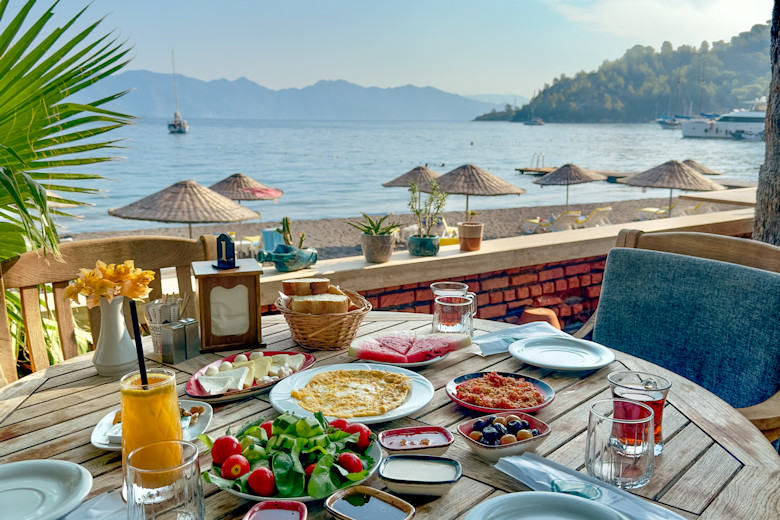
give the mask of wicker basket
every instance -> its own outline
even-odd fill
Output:
[[[281,297],[275,301],[275,306],[285,318],[290,328],[292,339],[300,345],[311,349],[333,351],[347,348],[356,336],[359,327],[364,317],[372,308],[371,303],[359,294],[348,290],[342,290],[360,308],[346,313],[330,314],[310,314],[295,312],[286,307]]]

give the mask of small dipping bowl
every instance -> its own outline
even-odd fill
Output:
[[[391,455],[383,460],[378,469],[378,474],[389,490],[395,493],[411,495],[443,496],[449,492],[462,476],[462,469],[460,463],[456,460],[449,458],[425,455]]]
[[[409,520],[415,515],[415,507],[401,499],[383,491],[366,486],[359,485],[338,490],[326,500],[324,505],[327,512],[340,520],[375,520],[389,518],[396,520]]]
[[[547,424],[531,415],[518,412],[502,412],[483,416],[460,423],[457,428],[458,433],[463,437],[469,447],[477,456],[490,461],[497,461],[499,458],[521,454],[526,451],[535,451],[538,446],[542,444],[551,430]],[[510,415],[514,415],[529,422],[529,428],[538,430],[537,436],[503,445],[485,445],[469,436],[476,422],[491,417],[506,417]]]
[[[290,500],[274,500],[256,503],[246,514],[242,520],[306,520],[308,512],[306,506],[301,502]]]
[[[389,455],[411,454],[418,455],[431,455],[442,456],[454,442],[454,437],[450,431],[440,426],[422,426],[418,427],[401,428],[386,430],[379,433],[378,438],[379,443]]]

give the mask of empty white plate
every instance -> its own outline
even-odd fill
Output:
[[[509,345],[509,353],[518,360],[537,367],[563,371],[581,371],[598,369],[608,365],[615,360],[615,355],[611,350],[597,343],[572,337],[552,336],[538,337],[519,340]]]
[[[80,504],[91,490],[92,484],[92,476],[86,469],[72,462],[53,460],[32,460],[16,462],[0,465],[0,508],[3,518],[18,520],[54,520],[66,515]]]
[[[519,492],[493,498],[479,504],[466,515],[465,520],[521,520],[525,519],[542,520],[628,520],[625,516],[606,506],[586,499],[561,493],[543,492]]]

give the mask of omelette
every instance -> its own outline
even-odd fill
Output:
[[[291,396],[299,400],[300,407],[312,412],[319,411],[328,416],[345,418],[381,415],[398,407],[405,402],[411,390],[412,380],[406,375],[378,370],[345,370],[341,369],[317,374],[303,387],[292,391]]]

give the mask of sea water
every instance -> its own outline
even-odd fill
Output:
[[[408,213],[408,191],[403,188],[385,188],[380,185],[422,164],[441,174],[470,162],[509,182],[528,191],[522,196],[469,197],[469,208],[474,210],[564,204],[566,187],[533,185],[534,176],[518,174],[514,169],[537,164],[557,167],[569,162],[590,169],[636,173],[670,160],[693,159],[731,179],[756,183],[764,155],[764,142],[682,139],[679,130],[664,130],[653,124],[552,124],[533,126],[503,122],[395,122],[337,121],[189,120],[190,133],[181,135],[168,134],[165,119],[147,119],[111,133],[110,138],[122,138],[125,149],[115,152],[124,158],[113,162],[84,167],[78,171],[103,175],[107,180],[81,181],[76,184],[103,189],[100,195],[82,195],[78,198],[95,206],[71,210],[83,219],[56,218],[65,233],[167,226],[171,224],[121,219],[107,215],[108,208],[120,207],[157,192],[178,181],[192,179],[207,187],[234,173],[243,173],[269,186],[285,191],[280,200],[243,202],[248,207],[261,213],[265,222],[274,222],[288,215],[292,220],[353,217],[365,214]],[[613,183],[599,182],[570,186],[570,205],[669,196],[669,190],[636,188]],[[465,196],[453,195],[447,203],[447,211],[465,211]]]

